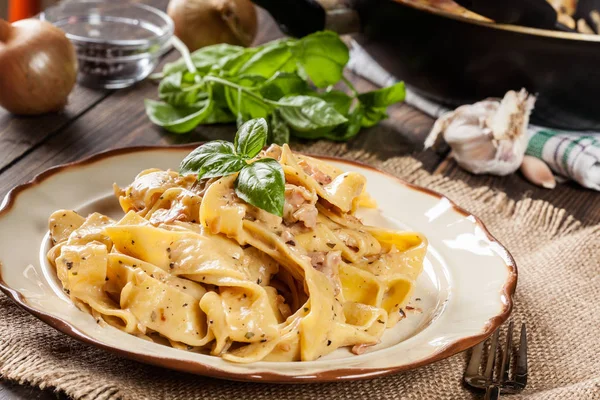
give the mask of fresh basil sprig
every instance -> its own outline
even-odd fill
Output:
[[[198,179],[222,177],[239,172],[235,185],[236,194],[244,201],[275,215],[282,216],[284,203],[285,180],[282,167],[275,159],[267,158],[252,161],[266,144],[268,136],[268,127],[265,119],[260,118],[248,121],[241,126],[236,135],[233,144],[222,140],[211,141],[200,146],[185,157],[180,164],[179,171],[182,175],[194,173],[198,175]]]
[[[291,137],[345,141],[355,136],[362,128],[371,127],[387,117],[386,110],[388,106],[404,100],[405,91],[403,82],[378,90],[360,94],[342,74],[349,59],[349,49],[335,32],[324,31],[312,34],[300,39],[287,38],[270,42],[258,47],[246,48],[225,44],[204,47],[190,54],[185,48],[178,48],[182,54],[182,59],[166,65],[160,75],[162,79],[158,89],[160,101],[146,100],[146,111],[152,122],[173,133],[186,133],[203,124],[238,122],[238,126],[251,119],[264,118],[269,122],[271,132],[267,142],[286,143]],[[341,81],[349,88],[350,95],[332,88]]]

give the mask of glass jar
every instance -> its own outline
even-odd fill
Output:
[[[67,1],[50,8],[40,15],[42,19],[52,23],[64,31],[75,47],[79,63],[78,82],[87,87],[114,89],[127,87],[147,77],[157,65],[159,59],[171,46],[170,42],[174,29],[173,22],[170,17],[158,9],[142,4],[124,1],[77,0],[79,1]]]

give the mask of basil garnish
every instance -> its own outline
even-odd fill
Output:
[[[243,200],[255,206],[278,216],[283,216],[285,181],[284,173],[278,161],[268,158],[264,158],[249,164],[241,170],[235,183],[236,189],[236,194]]]
[[[263,118],[251,120],[242,125],[235,136],[234,144],[219,140],[208,142],[198,147],[184,158],[180,164],[179,171],[183,175],[193,173],[197,174],[199,179],[226,176],[239,172],[235,185],[236,194],[243,200],[252,205],[279,216],[283,215],[285,180],[283,169],[275,159],[265,158],[254,161],[248,161],[257,155],[266,143],[268,135],[267,123]]]
[[[245,164],[242,158],[236,153],[232,144],[225,141],[218,140],[203,144],[190,153],[181,163],[179,170],[181,174],[197,173],[199,179],[223,176],[238,172]]]
[[[255,157],[265,145],[267,140],[268,129],[266,121],[262,118],[251,120],[242,125],[235,136],[234,145],[236,153],[237,153],[246,157],[251,158]]]

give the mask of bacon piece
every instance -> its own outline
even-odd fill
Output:
[[[324,173],[316,167],[311,165],[305,160],[299,160],[298,164],[304,171],[305,173],[309,175],[314,179],[321,185],[326,185],[332,182],[332,177]]]
[[[324,274],[331,282],[334,288],[334,293],[338,294],[341,289],[339,279],[339,266],[342,260],[340,251],[332,251],[330,252],[315,252],[309,254],[313,267]]]
[[[317,221],[318,211],[314,205],[309,205],[305,204],[305,205],[300,206],[300,208],[292,214],[293,219],[303,222],[307,228],[312,228],[316,226]]]
[[[358,249],[359,245],[355,237],[350,235],[346,232],[340,230],[337,234],[338,238],[343,242],[349,247],[354,249]]]
[[[318,211],[315,206],[317,196],[303,187],[290,184],[286,184],[285,193],[285,200],[283,217],[286,224],[290,225],[296,222],[301,221],[308,229],[316,226]]]

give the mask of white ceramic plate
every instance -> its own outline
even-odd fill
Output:
[[[190,147],[132,148],[105,152],[79,162],[53,168],[37,176],[33,181],[15,188],[5,198],[0,209],[0,230],[3,239],[0,243],[0,289],[18,304],[53,327],[77,339],[135,360],[193,373],[237,380],[255,380],[275,382],[299,382],[362,379],[415,368],[447,357],[469,348],[490,335],[510,314],[517,277],[516,265],[507,250],[494,239],[479,220],[437,193],[408,184],[392,176],[367,166],[338,159],[328,160],[340,168],[360,172],[367,177],[369,193],[377,200],[379,209],[362,213],[366,223],[419,231],[427,236],[429,243],[423,274],[419,277],[411,305],[423,312],[407,312],[408,317],[385,333],[380,344],[357,356],[346,349],[340,349],[318,361],[302,362],[235,364],[216,357],[188,352],[142,340],[111,327],[99,327],[92,316],[77,309],[63,292],[53,269],[48,263],[45,256],[49,246],[47,227],[48,216],[57,209],[73,209],[84,215],[96,211],[117,217],[122,213],[112,192],[112,184],[127,185],[141,170],[152,167],[176,168],[183,157],[190,151]]]

